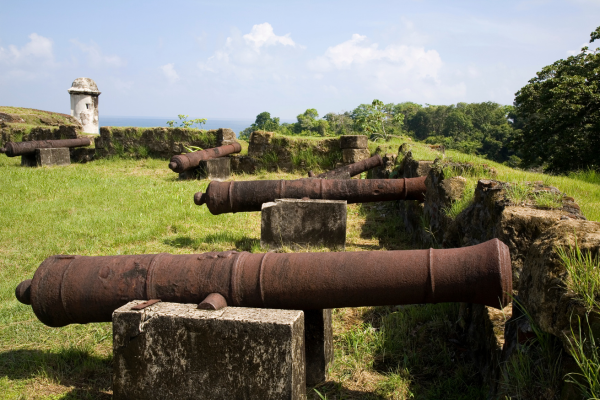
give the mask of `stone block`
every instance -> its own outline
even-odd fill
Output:
[[[256,160],[248,156],[244,156],[234,155],[230,157],[231,159],[231,167],[232,171],[236,173],[240,173],[253,174],[256,170],[258,165]]]
[[[94,160],[96,152],[96,148],[70,148],[70,155],[72,162],[85,163]]]
[[[236,136],[235,132],[231,129],[227,128],[219,128],[216,133],[216,145],[217,147],[234,143],[236,140]]]
[[[265,144],[256,144],[250,143],[248,147],[248,156],[250,157],[259,158],[263,156],[266,153],[270,146]]]
[[[231,172],[231,157],[220,157],[217,158],[201,161],[198,167],[179,174],[179,179],[206,179],[218,181],[221,181],[229,179]]]
[[[406,160],[404,164],[404,169],[403,167],[404,175],[403,173],[404,178],[413,178],[418,177],[427,176],[433,165],[434,161],[421,161],[415,160],[411,158]]]
[[[132,306],[142,301],[133,301],[113,312],[113,399],[241,399],[304,399],[306,394],[305,352],[304,341],[304,316],[302,311],[227,307],[218,311],[198,310],[196,304],[159,303],[138,311],[131,310]]]
[[[249,141],[250,144],[259,145],[265,145],[270,144],[274,134],[273,132],[261,131],[255,131],[251,133]]]
[[[327,380],[327,373],[329,366],[333,361],[333,343],[332,320],[332,309],[326,309],[322,310],[304,310],[305,326],[306,366],[306,383],[309,388]]]
[[[347,212],[346,201],[330,200],[277,199],[273,202],[263,204],[261,219],[261,246],[273,249],[280,248],[284,246],[295,248],[310,246],[325,246],[330,248],[345,249]]]
[[[21,156],[21,165],[33,167],[40,166],[61,166],[70,165],[70,152],[69,148],[44,148],[42,149],[36,149],[34,154]]]
[[[43,149],[36,149],[36,160],[38,166],[56,166],[70,165],[70,153],[69,148],[47,148]]]
[[[355,163],[366,159],[370,157],[370,151],[367,149],[342,149],[342,159],[345,164]]]
[[[368,149],[368,140],[367,136],[363,135],[344,135],[340,137],[340,149]]]

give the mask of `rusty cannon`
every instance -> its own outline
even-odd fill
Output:
[[[48,326],[59,327],[74,323],[109,322],[114,310],[133,300],[159,299],[168,302],[205,304],[216,297],[221,298],[227,306],[303,310],[350,307],[451,302],[468,302],[500,308],[509,303],[512,290],[511,262],[508,247],[496,238],[479,245],[457,249],[312,253],[277,253],[255,254],[235,251],[180,255],[167,254],[104,256],[57,255],[47,258],[38,268],[33,277],[20,283],[16,290],[16,299],[25,304],[30,304],[39,320]]]
[[[235,143],[214,148],[212,148],[174,156],[170,159],[169,167],[173,172],[182,173],[193,168],[198,167],[201,161],[224,156],[235,153],[239,153],[241,150],[241,145],[236,142]]]
[[[345,200],[349,203],[359,203],[398,200],[416,200],[423,201],[426,190],[425,182],[426,176],[416,178],[354,180],[314,179],[282,180],[210,182],[205,193],[197,192],[194,196],[194,202],[198,205],[206,204],[211,213],[215,215],[226,213],[261,211],[262,204],[283,198],[302,199]]]
[[[366,159],[359,162],[340,167],[336,169],[317,175],[316,175],[310,170],[308,174],[310,178],[332,179],[347,179],[354,176],[358,175],[362,173],[378,166],[383,165],[383,160],[379,154],[374,156]]]
[[[8,142],[4,148],[0,148],[0,153],[4,153],[9,157],[21,156],[25,155],[34,154],[36,149],[51,148],[71,148],[88,146],[92,144],[92,140],[89,138],[78,138],[76,139],[50,140],[17,142]]]

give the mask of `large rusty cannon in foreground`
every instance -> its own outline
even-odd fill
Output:
[[[174,172],[178,173],[182,173],[193,168],[198,167],[201,161],[204,161],[209,159],[221,157],[233,153],[239,153],[241,150],[241,146],[237,141],[235,143],[214,148],[207,149],[180,155],[176,155],[172,157],[169,164],[169,168]]]
[[[417,178],[353,180],[313,179],[283,180],[211,182],[208,186],[206,193],[198,192],[194,195],[194,202],[198,205],[206,204],[212,214],[217,215],[223,213],[261,211],[262,204],[284,198],[303,199],[345,200],[349,203],[359,203],[398,200],[416,200],[423,201],[426,190],[425,182],[426,176]]]
[[[383,160],[379,154],[361,161],[344,166],[316,175],[310,170],[308,174],[310,178],[332,179],[346,179],[355,176],[378,166],[383,165]]]
[[[4,153],[9,157],[21,156],[35,153],[35,149],[50,148],[69,148],[89,146],[92,142],[90,138],[78,138],[76,139],[50,140],[17,142],[8,142],[4,148],[0,148],[0,153]]]
[[[31,305],[37,317],[46,325],[58,327],[73,323],[109,322],[114,310],[132,300],[160,299],[164,301],[183,303],[199,303],[209,295],[220,294],[230,306],[303,310],[348,307],[453,302],[466,302],[486,305],[499,308],[509,303],[512,289],[511,262],[508,247],[496,238],[482,244],[458,249],[313,253],[274,253],[258,254],[230,252],[178,255],[167,254],[107,256],[91,256],[60,255],[49,257],[39,266],[32,280],[23,281],[16,289],[16,296],[20,302]]]

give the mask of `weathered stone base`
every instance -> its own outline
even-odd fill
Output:
[[[346,209],[346,201],[328,200],[277,199],[273,202],[263,204],[262,209],[261,232],[261,246],[275,249],[287,246],[295,248],[311,246],[325,246],[331,248],[344,249],[346,237],[346,222],[347,218]]]
[[[370,157],[370,153],[369,149],[342,149],[342,157],[345,164],[355,163],[366,159]]]
[[[221,181],[229,179],[231,175],[231,157],[221,157],[202,161],[201,161],[198,167],[179,174],[179,179],[206,179],[218,181]]]
[[[227,307],[216,311],[198,310],[195,304],[157,303],[139,311],[130,310],[132,306],[142,301],[134,301],[116,310],[113,315],[114,355],[113,395],[114,399],[271,399],[305,399],[306,390],[304,316],[302,311]]]
[[[39,166],[58,166],[71,165],[69,148],[45,148],[43,149],[36,149],[34,155],[25,155],[21,156],[21,165],[24,166],[34,167]]]

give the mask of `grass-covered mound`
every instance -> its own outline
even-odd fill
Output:
[[[28,135],[33,129],[38,127],[48,129],[55,128],[60,125],[81,127],[79,122],[74,118],[66,114],[45,111],[27,108],[0,106],[0,129],[6,135],[10,134],[13,141],[20,141],[24,135]]]

